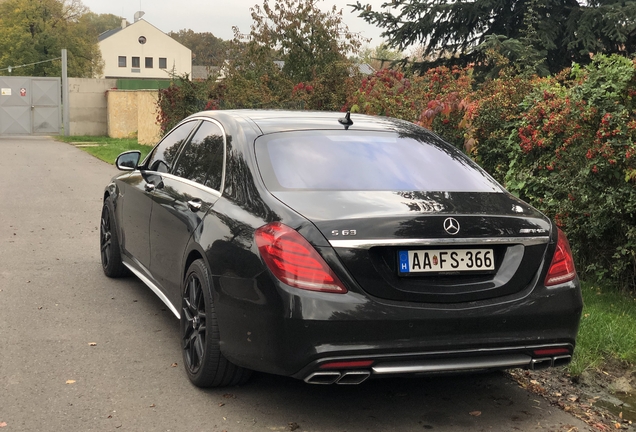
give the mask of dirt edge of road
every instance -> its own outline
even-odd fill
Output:
[[[512,378],[523,388],[546,399],[549,403],[567,412],[580,419],[597,431],[633,430],[636,423],[636,370],[634,366],[616,361],[608,361],[602,368],[586,371],[579,376],[573,377],[564,369],[550,369],[539,371],[530,371],[518,369],[509,372]]]

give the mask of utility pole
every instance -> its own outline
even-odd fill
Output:
[[[64,135],[69,137],[70,133],[70,114],[69,93],[69,89],[67,71],[67,49],[61,49],[62,63],[62,89],[63,111],[63,119]]]

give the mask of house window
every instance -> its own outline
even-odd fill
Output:
[[[145,60],[145,67],[148,68],[153,68],[153,58],[151,57],[146,57]]]
[[[126,67],[127,65],[127,57],[125,56],[118,56],[118,66],[121,67]]]
[[[140,58],[138,57],[132,57],[132,67],[135,68],[139,68],[140,66]]]
[[[159,68],[162,69],[167,69],[167,58],[159,58]]]

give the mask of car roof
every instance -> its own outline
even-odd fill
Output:
[[[337,120],[344,118],[345,113],[337,112],[308,111],[272,110],[221,110],[219,111],[207,111],[195,114],[192,116],[204,116],[215,118],[230,116],[236,120],[243,119],[251,122],[264,134],[289,131],[316,130],[342,130],[393,131],[409,128],[409,123],[390,118],[357,114],[351,114],[352,125],[346,127]]]

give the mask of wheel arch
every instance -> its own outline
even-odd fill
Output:
[[[114,196],[116,197],[117,188],[116,183],[112,182],[111,183],[110,182],[106,188],[105,188],[103,196],[104,201],[110,197],[110,196]]]
[[[107,186],[104,191],[103,196],[103,201],[102,205],[105,205],[109,197],[111,202],[115,227],[115,232],[118,238],[120,246],[123,245],[124,240],[123,235],[123,230],[117,220],[118,211],[117,192],[117,186],[115,182],[110,182]]]
[[[185,254],[184,265],[182,270],[182,274],[181,278],[182,282],[185,281],[186,276],[189,268],[192,263],[198,259],[202,260],[206,266],[209,273],[210,271],[210,266],[207,259],[206,255],[202,248],[196,243],[192,242],[187,249],[188,252]],[[210,273],[210,277],[212,278],[212,274]],[[211,296],[214,293],[210,293]]]

